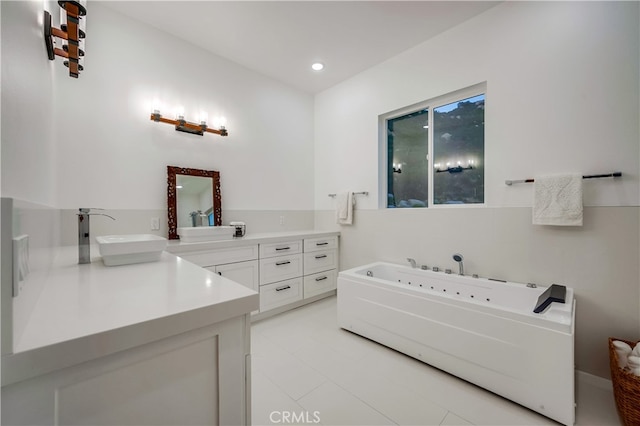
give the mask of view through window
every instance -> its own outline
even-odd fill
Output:
[[[426,102],[413,111],[386,119],[387,177],[387,208],[426,207],[430,205],[459,204],[484,204],[484,119],[485,95],[483,91],[452,100],[450,96]]]

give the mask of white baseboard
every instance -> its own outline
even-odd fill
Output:
[[[602,390],[613,392],[612,384],[611,380],[598,376],[578,370],[576,370],[576,385],[586,385],[598,388]]]

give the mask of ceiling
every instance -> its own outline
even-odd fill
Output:
[[[114,1],[102,2],[105,6],[144,22],[227,59],[309,93],[317,93],[339,83],[495,6],[499,1]],[[325,63],[325,69],[319,72],[310,69],[313,62]]]

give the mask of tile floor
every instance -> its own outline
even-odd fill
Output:
[[[358,425],[552,425],[557,423],[534,412],[388,348],[338,328],[336,324],[336,297],[334,296],[252,324],[252,424],[257,425],[290,424]],[[582,385],[577,390],[577,425],[619,425],[612,394],[592,386]]]

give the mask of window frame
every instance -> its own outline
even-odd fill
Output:
[[[427,160],[429,173],[427,177],[428,181],[428,195],[427,206],[418,208],[474,208],[487,206],[486,185],[483,196],[484,202],[480,203],[450,204],[434,204],[434,177],[435,173],[433,160],[434,146],[433,130],[434,126],[434,110],[445,105],[484,94],[486,106],[487,95],[487,86],[485,82],[451,92],[417,103],[383,114],[379,116],[379,209],[389,209],[387,195],[388,197],[388,121],[428,108],[428,156]],[[486,183],[486,142],[485,145],[483,161],[483,179]],[[412,208],[396,208],[392,210],[412,210]],[[485,123],[486,121],[486,107],[485,108]],[[486,135],[486,124],[485,126],[485,137]]]

